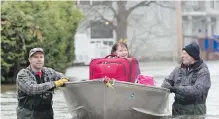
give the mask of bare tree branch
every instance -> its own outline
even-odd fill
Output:
[[[114,29],[117,28],[115,27],[117,23],[118,15],[115,9],[111,6],[105,6],[109,9],[112,10],[113,14],[113,20],[111,22]],[[105,13],[105,9],[103,14],[106,14],[108,13]]]
[[[131,8],[128,9],[128,13],[132,12],[132,11],[138,7],[145,6],[151,6],[149,5],[156,2],[154,1],[142,1],[136,5],[131,7]]]
[[[106,6],[110,9],[111,9],[114,14],[114,17],[117,18],[118,18],[118,16],[115,9],[111,6]]]
[[[102,21],[103,19],[105,22],[109,22],[110,24],[113,28],[114,29],[117,27],[113,24],[111,23],[113,22],[105,18],[104,17],[98,10],[94,9],[94,11],[98,14]]]
[[[174,10],[175,10],[175,7],[165,5],[160,3],[156,1],[155,4],[160,6],[164,8],[168,8]]]

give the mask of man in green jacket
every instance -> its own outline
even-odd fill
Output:
[[[175,93],[175,101],[172,106],[172,113],[174,116],[179,115],[199,115],[206,114],[206,101],[211,84],[210,74],[207,66],[200,57],[200,50],[199,46],[195,43],[191,43],[183,48],[182,53],[182,63],[180,67],[176,67],[169,76],[170,77],[166,78],[162,84],[162,87],[170,89],[170,93]]]
[[[35,48],[29,51],[29,60],[30,64],[26,69],[22,69],[22,70],[18,72],[16,81],[17,87],[17,97],[18,101],[17,114],[17,119],[53,119],[52,99],[54,90],[54,88],[58,87],[63,86],[64,83],[68,81],[68,79],[62,74],[50,68],[44,67],[44,52],[42,48]]]

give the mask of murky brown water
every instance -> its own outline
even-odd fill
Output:
[[[215,62],[208,62],[209,69],[211,73],[212,85],[211,89],[210,89],[207,101],[207,115],[205,119],[219,119],[219,67],[219,61]],[[154,75],[156,80],[157,86],[160,86],[164,78],[172,71],[175,66],[175,64],[171,63],[164,63],[160,62],[162,63],[153,63],[141,64],[141,70],[143,74],[147,74]],[[16,110],[17,104],[16,93],[13,89],[13,91],[9,91],[1,93],[1,119],[16,119]],[[66,105],[64,96],[61,90],[56,90],[54,96],[53,100],[54,118],[57,119],[70,119],[72,118],[69,112],[68,111],[67,105]],[[85,79],[89,77],[88,71],[89,71],[88,67],[74,67],[76,68],[71,68],[66,71],[66,76],[76,77],[80,79]],[[170,100],[169,107],[171,111],[171,106],[173,102],[173,98],[174,96],[172,93],[170,96]],[[189,117],[189,119],[194,119],[194,117]],[[179,117],[175,118],[178,119]]]

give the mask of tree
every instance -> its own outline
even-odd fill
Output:
[[[80,7],[86,12],[89,11],[87,14],[88,17],[92,17],[97,21],[99,20],[107,23],[107,24],[109,23],[115,31],[117,39],[117,41],[121,39],[126,39],[127,37],[127,28],[129,23],[128,22],[128,17],[130,17],[130,14],[136,9],[142,7],[147,7],[151,5],[152,4],[160,5],[160,6],[171,9],[176,9],[168,2],[163,1],[156,2],[158,1],[141,1],[134,5],[130,7],[127,7],[127,1],[101,1],[92,1],[94,2],[93,5],[85,6],[81,5]],[[107,18],[106,19],[104,11],[106,10],[110,10],[113,13],[112,18]],[[113,5],[108,3],[113,3],[115,3],[117,7],[113,7]],[[132,0],[131,2],[133,2]]]
[[[16,73],[22,68],[28,66],[28,54],[30,49],[34,47],[40,47],[44,48],[46,54],[45,61],[46,66],[51,67],[59,71],[63,72],[65,68],[69,66],[72,62],[74,58],[74,35],[78,26],[78,24],[83,17],[81,12],[75,7],[74,2],[70,1],[66,2],[54,2],[44,1],[46,2],[38,1],[18,1],[14,2],[10,1],[5,1],[2,3],[1,22],[2,26],[1,33],[1,65],[2,63],[1,72],[1,81],[6,81],[10,78],[15,79]]]

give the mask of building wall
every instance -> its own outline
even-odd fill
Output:
[[[175,60],[177,56],[177,47],[176,24],[176,11],[172,9],[162,7],[158,5],[153,4],[149,7],[140,7],[134,10],[131,14],[128,19],[129,24],[127,33],[128,35],[128,42],[131,54],[141,60]],[[188,22],[188,19],[183,19],[183,34],[188,35],[198,35],[198,29],[205,29],[207,25],[206,25],[205,21],[196,22],[192,24]],[[188,4],[183,4],[187,6],[187,10],[199,9],[203,12],[206,8],[203,8],[204,5],[206,7],[205,2],[201,2],[199,3],[195,2],[191,2]],[[102,13],[105,18],[109,19],[113,19],[113,14],[111,10],[103,9],[99,9],[100,13]],[[213,33],[218,33],[219,27],[219,22],[218,18],[211,22],[215,22],[215,27],[212,28]],[[128,1],[127,7],[133,6],[139,2]],[[95,19],[94,15],[91,17],[87,15],[85,18],[88,22],[91,19]],[[218,2],[211,2],[211,7],[217,7]],[[190,40],[185,40],[185,44],[188,44],[192,38],[188,39]],[[117,7],[115,3],[111,4],[115,9]],[[175,3],[176,2],[172,2],[173,8]],[[87,14],[86,12],[91,12],[89,11],[83,11]]]

